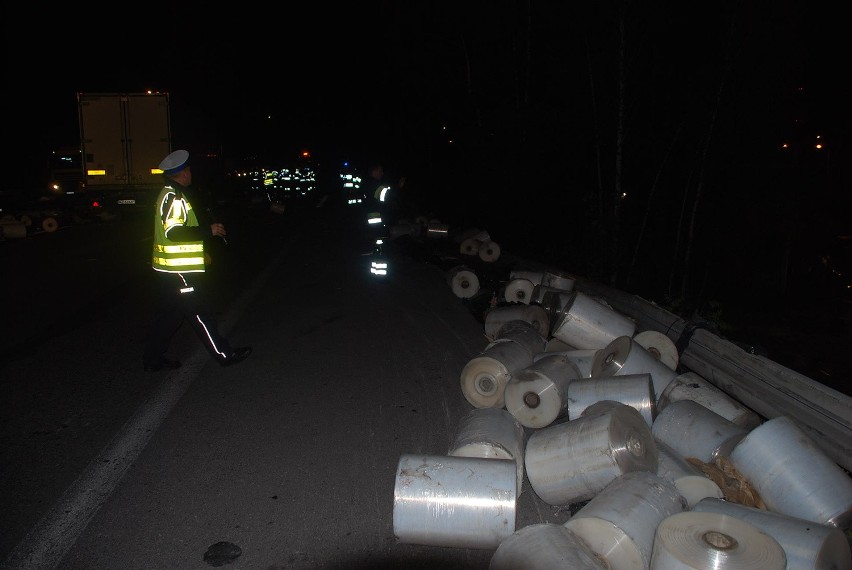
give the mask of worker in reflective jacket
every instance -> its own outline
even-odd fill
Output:
[[[382,164],[377,164],[370,167],[365,183],[366,215],[367,235],[374,252],[381,252],[383,243],[387,236],[389,209],[392,188],[389,182],[385,179],[384,170]]]
[[[199,211],[193,207],[191,186],[192,178],[188,151],[177,150],[167,156],[159,165],[167,181],[156,200],[153,222],[154,234],[152,264],[160,290],[160,306],[153,318],[146,340],[143,358],[145,370],[150,372],[181,367],[181,363],[165,356],[172,337],[184,320],[188,322],[196,334],[214,358],[224,367],[245,360],[251,353],[251,347],[232,348],[230,344],[221,334],[203,296],[203,280],[206,272],[205,239],[217,236],[225,240],[226,232],[224,224],[212,222],[202,225],[199,219]]]
[[[370,251],[370,272],[376,276],[385,277],[388,273],[388,265],[387,244],[390,226],[393,222],[392,218],[395,214],[395,203],[398,186],[389,181],[381,163],[376,163],[369,168],[364,185],[364,190],[366,201],[366,228]]]

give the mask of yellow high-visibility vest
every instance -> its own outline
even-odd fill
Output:
[[[175,227],[199,227],[198,219],[188,200],[182,196],[178,197],[174,189],[170,186],[165,186],[161,191],[158,197],[154,218],[154,236],[152,262],[154,270],[173,273],[205,272],[203,241],[181,242],[174,242],[168,238],[169,231]]]

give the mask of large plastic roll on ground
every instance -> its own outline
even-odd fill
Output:
[[[575,293],[542,285],[536,285],[533,290],[531,302],[541,305],[547,312],[553,322],[559,318],[563,309],[573,301]]]
[[[652,428],[652,433],[655,440],[664,442],[685,458],[695,458],[705,463],[713,463],[718,457],[727,457],[748,431],[691,400],[682,400],[671,404],[658,414]]]
[[[457,232],[454,236],[454,241],[461,244],[464,240],[472,238],[480,242],[483,242],[491,239],[488,231],[473,227]]]
[[[817,446],[810,437],[787,416],[780,416],[767,421],[749,432],[747,436],[739,442],[730,454],[730,460],[755,488],[769,509],[779,513],[845,529],[852,525],[852,478]]]
[[[496,549],[502,541],[515,531],[517,491],[515,462],[510,460],[429,455],[403,454],[398,462],[394,491],[393,524],[394,534],[399,542],[422,545],[482,549]]]
[[[714,512],[728,515],[753,525],[775,539],[785,551],[788,569],[806,570],[819,570],[823,569],[844,570],[852,570],[852,556],[849,543],[841,530],[832,526],[816,524],[811,521],[788,516],[715,498],[704,498],[691,509],[696,512]]]
[[[658,456],[658,464],[657,475],[673,483],[691,507],[705,498],[723,498],[723,493],[718,484],[704,474],[700,468],[686,460],[683,456],[666,444],[660,441],[656,441]]]
[[[510,280],[519,279],[526,279],[530,281],[535,285],[540,285],[542,280],[543,275],[543,271],[539,271],[518,269],[513,269],[515,270],[511,270],[509,276]]]
[[[532,357],[527,349],[522,345],[509,339],[498,339],[487,346],[480,354],[469,361],[461,371],[460,380],[463,394],[469,403],[478,408],[487,407],[503,408],[505,403],[504,396],[505,387],[512,374],[532,364]]]
[[[48,216],[43,218],[41,222],[42,229],[46,232],[51,233],[57,231],[59,224],[55,217]]]
[[[571,275],[560,271],[548,270],[542,274],[541,285],[552,288],[568,292],[573,290],[576,279]]]
[[[535,493],[544,501],[552,505],[566,505],[592,498],[618,476],[628,472],[642,470],[656,472],[658,464],[656,447],[650,430],[639,412],[629,406],[615,402],[602,402],[587,409],[584,416],[575,420],[551,425],[535,432],[529,437],[526,445],[525,464],[528,479]]]
[[[569,298],[570,292],[555,288],[538,284],[534,286],[531,302],[539,304],[545,307],[551,315],[555,316],[557,311],[560,310],[565,301]]]
[[[484,241],[471,237],[463,240],[460,245],[460,252],[462,255],[473,256],[478,256],[479,249]]]
[[[587,379],[591,377],[591,371],[594,358],[597,350],[593,349],[579,349],[557,350],[548,350],[556,347],[549,340],[545,347],[545,351],[534,356],[534,360],[545,357],[552,354],[557,354],[565,357],[572,361],[577,367],[580,372],[582,377]]]
[[[653,381],[656,402],[659,402],[659,397],[671,381],[676,377],[677,373],[663,364],[629,336],[621,336],[613,340],[596,354],[592,372],[592,377],[605,377],[632,374],[650,373]]]
[[[517,474],[517,496],[522,493],[525,434],[522,426],[506,409],[490,408],[476,408],[468,413],[460,422],[453,441],[449,449],[448,456],[509,459],[515,462]]]
[[[449,232],[449,228],[447,224],[436,221],[430,221],[426,226],[425,234],[428,239],[447,239]]]
[[[499,258],[501,254],[501,250],[500,245],[492,240],[488,240],[480,244],[478,251],[478,255],[482,261],[490,263],[496,262]]]
[[[634,335],[633,340],[642,346],[653,356],[665,365],[672,370],[676,371],[679,363],[679,355],[675,343],[666,335],[657,331],[651,330],[647,330]]]
[[[518,320],[526,321],[534,327],[546,345],[546,340],[549,335],[549,318],[543,307],[536,305],[505,305],[492,308],[487,311],[484,321],[485,335],[492,339],[498,338],[500,331],[506,323]],[[539,352],[544,350],[544,345],[543,347]]]
[[[0,224],[0,237],[7,239],[21,239],[27,237],[27,225],[23,222],[9,222]]]
[[[686,372],[675,377],[658,398],[658,412],[674,401],[689,400],[694,401],[747,430],[757,427],[761,422],[760,416],[734,399],[714,385],[708,382],[695,372]]]
[[[478,293],[480,286],[479,278],[474,271],[464,265],[454,267],[447,272],[447,281],[453,293],[460,298],[470,298]]]
[[[624,315],[578,291],[572,291],[570,299],[561,309],[557,317],[552,319],[552,335],[579,349],[597,349],[605,347],[612,341],[621,336],[632,337],[636,330],[636,323]]]
[[[690,569],[735,570],[785,570],[787,566],[783,549],[776,540],[753,525],[725,514],[687,511],[669,516],[660,523],[656,530],[650,570],[683,570]]]
[[[565,356],[551,354],[545,358],[539,359],[529,366],[515,373],[505,387],[505,408],[524,426],[531,428],[543,428],[553,423],[558,418],[568,414],[568,387],[572,382],[581,378],[579,369]]]
[[[535,285],[528,279],[519,278],[513,279],[506,284],[504,290],[504,301],[512,303],[530,304]]]
[[[585,541],[598,556],[606,560],[610,568],[633,568],[640,569],[649,568],[656,528],[667,517],[684,511],[687,506],[684,499],[674,485],[653,473],[645,471],[635,471],[619,476],[571,517],[564,525]]]
[[[496,334],[495,340],[500,339],[507,339],[512,340],[520,344],[526,348],[530,354],[531,358],[543,351],[546,341],[544,337],[540,334],[540,330],[538,326],[525,320],[516,319],[504,323]]]
[[[579,570],[611,570],[592,550],[587,543],[563,525],[551,523],[538,523],[521,528],[500,543],[490,561],[489,570],[551,570],[556,569]]]
[[[610,377],[590,378],[582,382],[573,382],[567,387],[568,410],[569,420],[579,418],[588,407],[602,400],[613,400],[630,406],[638,410],[650,428],[656,415],[653,390],[650,374],[645,373]]]
[[[548,340],[545,347],[545,352],[562,352],[572,350],[579,350],[558,339],[550,337]],[[581,349],[584,350],[589,350],[587,349]]]

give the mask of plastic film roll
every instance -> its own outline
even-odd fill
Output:
[[[501,249],[498,243],[491,240],[480,243],[478,251],[478,255],[482,261],[491,263],[497,261],[499,258],[501,253]]]
[[[546,311],[553,322],[556,322],[561,316],[562,311],[572,302],[575,296],[574,292],[560,290],[542,285],[539,285],[534,288],[533,295],[533,301],[542,306]]]
[[[546,352],[562,352],[572,350],[579,350],[558,339],[554,338],[549,338],[546,344],[545,349]]]
[[[490,233],[486,230],[482,230],[474,228],[472,231],[472,235],[466,237],[471,237],[479,242],[483,242],[491,240]]]
[[[631,568],[642,569],[649,568],[656,528],[664,519],[686,509],[685,501],[673,484],[648,471],[636,471],[619,476],[571,517],[564,525],[585,541],[597,555],[606,560],[610,568]]]
[[[573,382],[567,389],[569,420],[579,418],[588,407],[602,400],[613,400],[630,406],[638,410],[649,427],[653,424],[656,413],[653,391],[653,387],[650,374],[630,374],[621,376],[597,378],[591,378],[581,382]]]
[[[541,283],[543,286],[564,291],[572,291],[575,283],[575,277],[565,273],[557,271],[545,271],[542,276]]]
[[[10,222],[6,223],[0,224],[0,235],[6,239],[21,239],[27,237],[27,227],[25,223],[21,222]]]
[[[495,408],[479,408],[470,411],[460,422],[453,442],[448,452],[449,456],[507,459],[511,460],[516,464],[517,480],[517,495],[521,495],[523,482],[524,430],[520,423],[506,410]]]
[[[537,305],[505,305],[492,308],[485,314],[484,327],[486,336],[493,339],[498,337],[503,326],[512,321],[521,320],[533,325],[538,334],[542,339],[542,348],[536,352],[542,352],[549,332],[549,318],[543,308]]]
[[[447,238],[449,233],[449,229],[448,225],[440,222],[430,221],[426,227],[426,237],[430,239],[443,239]]]
[[[552,307],[556,307],[561,306],[559,302],[561,299],[560,295],[568,295],[569,293],[559,289],[540,284],[536,284],[534,288],[531,302],[540,304],[548,309],[549,314],[553,314]],[[548,301],[549,297],[552,300]]]
[[[688,458],[695,458],[705,463],[712,463],[719,457],[728,456],[748,431],[691,400],[682,400],[671,404],[659,413],[652,427],[652,433],[655,440],[665,443],[682,456]]]
[[[661,522],[656,531],[650,570],[712,569],[729,570],[786,570],[786,558],[783,550],[776,540],[753,525],[724,514],[688,511],[672,515]]]
[[[397,467],[394,491],[393,524],[394,534],[399,542],[422,545],[484,549],[495,548],[515,531],[516,505],[516,468],[512,460],[405,454],[400,459]]]
[[[479,249],[483,241],[475,238],[471,237],[463,240],[460,245],[460,252],[462,255],[473,256],[478,256]]]
[[[760,416],[734,399],[718,388],[705,380],[695,372],[688,372],[677,376],[672,380],[658,399],[658,409],[661,410],[674,401],[689,400],[694,401],[749,431],[761,423]]]
[[[568,386],[574,381],[580,379],[580,372],[570,360],[560,355],[549,355],[514,374],[507,384],[505,390],[505,407],[524,427],[541,428],[549,425],[558,418],[568,414]]]
[[[534,492],[543,500],[552,505],[565,505],[592,498],[618,476],[628,472],[642,470],[656,472],[658,463],[656,447],[650,430],[639,412],[627,405],[612,402],[603,408],[590,407],[584,416],[575,420],[552,425],[535,432],[528,438],[525,456],[526,473]]]
[[[474,271],[464,266],[457,266],[448,271],[447,276],[448,283],[453,293],[460,298],[469,298],[474,296],[480,290],[480,283],[478,278]]]
[[[660,396],[670,382],[676,377],[677,373],[663,364],[629,336],[620,336],[612,341],[597,353],[592,372],[592,377],[604,377],[631,374],[650,373],[654,387],[655,398],[658,403]]]
[[[548,523],[540,523],[526,526],[518,530],[500,544],[491,558],[489,570],[550,570],[560,568],[575,570],[610,570],[608,566],[592,551],[588,544],[563,525]]]
[[[525,347],[514,341],[507,339],[500,339],[488,345],[483,352],[469,361],[462,370],[460,377],[462,391],[466,399],[476,408],[489,407],[503,408],[505,403],[504,396],[505,387],[512,374],[532,364],[532,357]]]
[[[679,355],[675,343],[666,335],[657,331],[651,330],[647,330],[636,334],[632,339],[645,348],[648,352],[662,363],[672,370],[676,372],[679,362]]]
[[[532,294],[535,286],[530,280],[520,278],[518,279],[513,279],[506,284],[504,292],[504,298],[506,302],[529,304],[531,301]]]
[[[568,358],[578,369],[582,378],[590,379],[593,360],[597,351],[593,349],[573,349],[554,351],[549,351],[547,347],[556,348],[548,341],[545,346],[545,351],[534,356],[534,361],[552,354],[557,354]]]
[[[513,320],[505,323],[499,330],[495,340],[499,339],[501,340],[506,339],[514,341],[522,345],[530,354],[531,358],[544,351],[545,339],[540,333],[536,325],[524,320]]]
[[[636,330],[636,324],[626,316],[578,291],[572,291],[572,297],[561,310],[557,318],[552,318],[552,335],[579,349],[597,349],[605,347],[615,339],[622,336],[632,337]],[[611,376],[616,374],[607,374]]]
[[[657,474],[664,479],[672,482],[686,500],[689,506],[693,506],[704,498],[723,498],[723,493],[717,484],[703,473],[698,467],[688,461],[668,445],[660,441],[655,441],[658,453],[658,465]]]
[[[770,510],[790,516],[845,529],[852,525],[852,478],[823,452],[804,431],[787,416],[778,416],[755,428],[738,443],[730,455],[730,460],[757,490],[764,502]]]
[[[813,522],[731,502],[715,498],[706,498],[697,503],[692,510],[698,512],[711,512],[725,514],[749,523],[771,536],[780,544],[786,555],[788,569],[817,570],[825,569],[840,570],[852,570],[852,556],[849,544],[841,530],[832,526],[814,524]]]
[[[542,281],[543,273],[542,271],[523,270],[511,270],[510,273],[510,280],[519,279],[525,279],[531,281],[535,285],[540,285]]]

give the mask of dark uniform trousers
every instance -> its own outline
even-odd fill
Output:
[[[217,322],[211,313],[204,295],[204,273],[171,273],[155,271],[155,278],[158,289],[160,305],[152,320],[146,340],[143,359],[146,364],[154,364],[160,360],[168,349],[172,338],[185,319],[213,357],[220,361],[232,354],[232,348],[226,339],[219,334]]]

